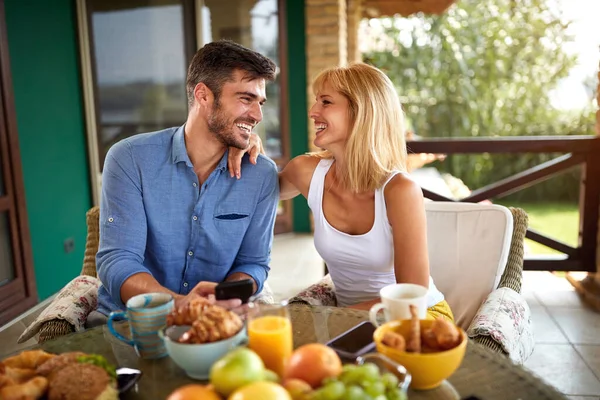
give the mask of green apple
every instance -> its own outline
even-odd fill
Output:
[[[265,367],[261,358],[253,351],[244,347],[240,347],[230,352],[213,364],[211,368],[209,378],[216,391],[227,397],[237,389],[251,383],[265,380]]]

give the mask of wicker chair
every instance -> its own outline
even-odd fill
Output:
[[[96,254],[98,250],[99,240],[99,207],[96,206],[90,209],[86,214],[87,232],[86,245],[81,275],[97,277],[96,266]],[[43,324],[39,332],[38,342],[41,343],[55,338],[61,336],[75,332],[75,328],[67,321],[60,319],[56,319]]]

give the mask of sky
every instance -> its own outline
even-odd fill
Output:
[[[582,84],[583,80],[592,75],[596,76],[600,68],[600,29],[599,25],[600,9],[600,0],[561,0],[564,17],[573,22],[570,26],[570,32],[575,36],[574,42],[565,45],[565,50],[572,54],[578,54],[578,65],[571,70],[570,76],[562,81],[553,96],[553,106],[562,109],[580,109],[589,104],[589,99]]]

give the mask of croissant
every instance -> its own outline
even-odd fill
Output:
[[[0,389],[0,399],[7,400],[39,399],[44,395],[48,387],[48,380],[43,377],[36,377],[24,383],[5,386]]]
[[[13,379],[5,375],[0,375],[0,389],[4,387],[4,386],[8,386],[18,384]]]
[[[389,347],[393,348],[399,351],[405,351],[406,345],[406,341],[402,335],[392,331],[388,331],[383,334],[382,343]]]
[[[56,355],[40,350],[31,350],[29,351],[24,351],[21,353],[12,357],[8,358],[2,361],[6,367],[16,368],[31,369],[35,369],[42,364]]]
[[[190,325],[201,316],[205,308],[213,305],[206,299],[202,297],[196,297],[185,304],[175,309],[167,315],[167,326],[176,325]]]
[[[431,327],[431,331],[435,336],[437,342],[438,348],[442,350],[446,350],[450,349],[454,347],[459,343],[460,339],[460,334],[456,327],[450,322],[446,320],[442,319],[437,319],[433,321]]]
[[[6,367],[4,376],[11,379],[16,383],[22,383],[27,381],[37,375],[36,371],[32,369],[16,368]]]
[[[187,332],[183,334],[179,340],[180,343],[206,343],[213,342],[229,338],[236,334],[241,328],[243,324],[239,316],[236,314],[219,306],[209,304],[208,306],[204,306],[202,312],[196,320],[191,323],[191,327]]]

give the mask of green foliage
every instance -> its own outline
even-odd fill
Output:
[[[389,18],[369,21],[369,31],[383,30],[374,39],[373,50],[365,55],[365,60],[385,71],[397,87],[411,125],[416,134],[427,137],[527,136],[552,135],[577,135],[593,133],[595,120],[592,107],[577,113],[561,111],[553,108],[549,94],[576,63],[576,57],[565,53],[564,46],[572,40],[567,31],[568,24],[564,23],[556,0],[461,0],[441,16],[428,16],[420,15],[408,18]],[[459,177],[471,188],[481,187],[549,159],[550,155],[529,154],[507,155],[452,155],[439,165],[440,169]],[[579,177],[577,173],[568,173],[561,176],[560,190],[556,190],[556,183],[535,185],[535,191],[527,191],[533,197],[550,196],[554,199],[571,199],[578,194]]]

